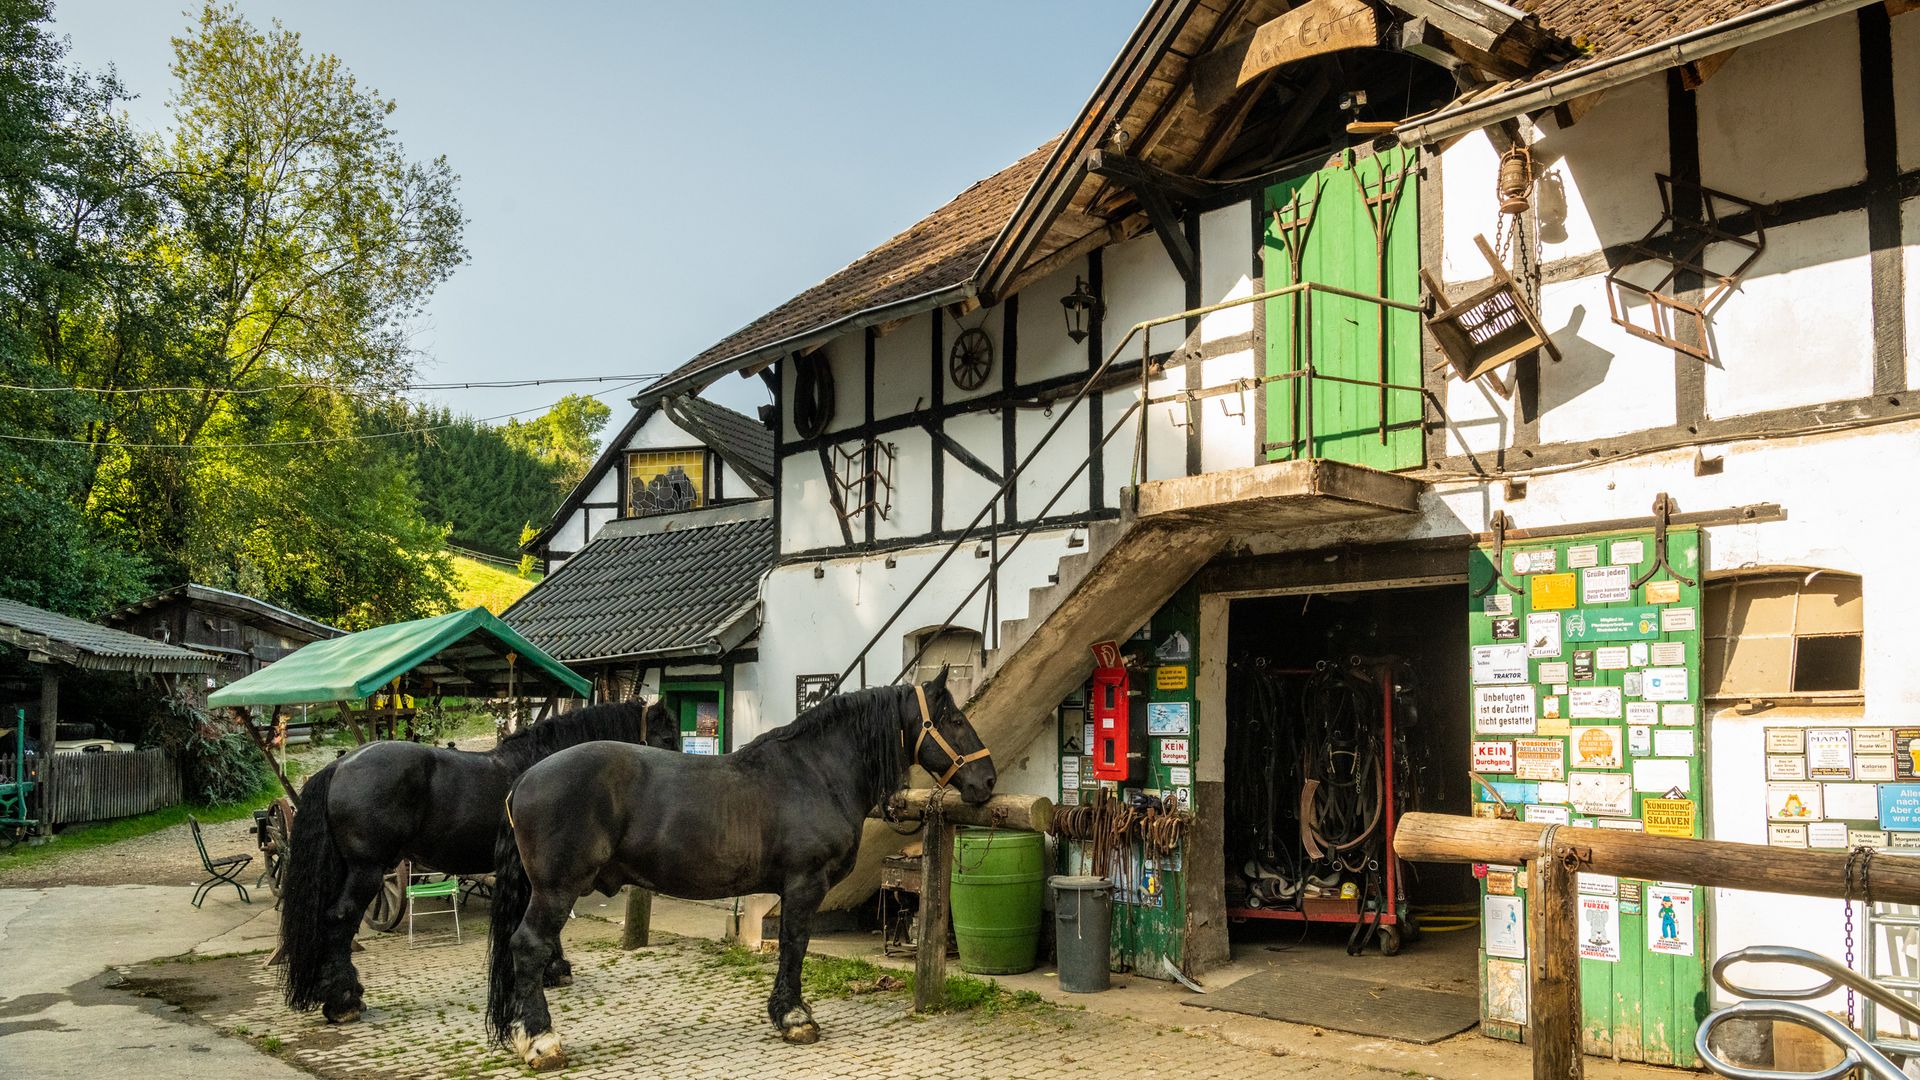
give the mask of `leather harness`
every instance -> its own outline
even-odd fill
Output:
[[[983,745],[981,749],[962,755],[951,745],[937,729],[931,716],[924,689],[921,685],[916,684],[914,688],[921,717],[920,733],[914,744],[913,759],[918,762],[921,747],[930,735],[938,747],[948,756],[950,763],[944,774],[935,778],[936,788],[945,788],[961,767],[973,761],[990,757],[990,751]],[[932,768],[927,768],[928,776],[933,776]],[[904,748],[905,739],[902,731],[901,740]]]

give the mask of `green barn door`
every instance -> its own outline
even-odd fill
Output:
[[[1475,815],[1692,837],[1703,836],[1705,798],[1700,693],[1701,550],[1698,530],[1668,532],[1663,563],[1656,534],[1646,531],[1513,543],[1496,565],[1489,547],[1474,552],[1469,569]],[[1578,897],[1584,1044],[1589,1053],[1665,1065],[1696,1067],[1693,1039],[1706,1009],[1706,888],[1582,874]],[[1482,880],[1482,1030],[1497,1037],[1521,1039],[1528,1013],[1525,873],[1521,867],[1475,867]]]
[[[1397,148],[1357,159],[1350,150],[1329,167],[1267,189],[1264,262],[1265,286],[1270,290],[1305,281],[1412,304],[1419,303],[1419,260],[1416,151]],[[1391,471],[1423,464],[1422,395],[1320,377],[1308,388],[1297,378],[1267,383],[1266,461],[1316,456]],[[1291,294],[1266,302],[1266,373],[1271,376],[1301,371],[1310,358],[1318,375],[1415,387],[1421,384],[1419,315],[1325,292]],[[1312,417],[1310,429],[1303,416],[1310,398]]]
[[[682,751],[687,753],[713,755],[725,753],[728,747],[725,709],[726,687],[724,681],[676,679],[663,679],[661,691],[665,704],[679,722]]]

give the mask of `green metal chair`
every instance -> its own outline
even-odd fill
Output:
[[[438,880],[419,880],[436,876],[431,874],[413,874],[413,881],[405,889],[407,908],[409,946],[414,942],[414,923],[416,916],[426,916],[451,914],[454,921],[454,934],[456,943],[461,942],[460,910],[460,880],[456,877],[442,877]],[[448,902],[448,907],[421,911],[417,909],[417,900],[443,898]]]
[[[252,860],[251,854],[240,854],[214,859],[210,856],[205,845],[201,825],[193,815],[189,814],[188,818],[193,839],[204,869],[210,876],[199,885],[192,900],[193,906],[199,909],[210,890],[223,884],[233,885],[244,903],[251,903],[247,890],[237,879]]]

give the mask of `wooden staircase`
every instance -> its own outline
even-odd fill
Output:
[[[1091,644],[1131,636],[1234,537],[1346,523],[1376,524],[1382,519],[1416,520],[1423,483],[1407,476],[1313,458],[1145,483],[1139,487],[1137,505],[1117,519],[1090,525],[1085,547],[1060,559],[1050,582],[1030,589],[1026,616],[1001,623],[998,646],[988,654],[983,677],[965,707],[972,724],[1000,762],[1017,760],[1042,736],[1050,733],[1057,704],[1086,681],[1092,671]],[[881,858],[899,849],[902,838],[881,823],[870,823],[855,871],[826,899],[830,908],[864,902],[878,885]],[[929,782],[916,772],[915,785]]]

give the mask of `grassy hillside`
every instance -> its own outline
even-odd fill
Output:
[[[512,572],[456,554],[453,559],[456,577],[459,607],[485,606],[497,615],[529,590],[541,578],[537,571],[529,578],[522,578]]]

